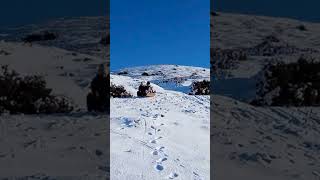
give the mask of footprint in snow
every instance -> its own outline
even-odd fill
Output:
[[[167,158],[163,157],[165,158],[160,158],[155,162],[160,163],[161,163],[167,160]]]
[[[160,164],[156,164],[154,168],[158,171],[161,171],[165,168]]]
[[[159,139],[163,138],[160,136],[159,137],[155,137],[155,138],[149,141],[149,143],[151,143],[156,144],[158,139]]]
[[[199,174],[195,172],[192,173],[196,176],[199,176]]]
[[[171,172],[168,177],[169,179],[173,179],[179,176],[178,175],[178,174],[174,172]]]
[[[156,147],[155,150],[151,151],[151,155],[155,155],[155,156],[159,154],[159,152],[160,152],[165,148],[162,146],[158,146],[160,147]]]
[[[126,152],[131,153],[133,151],[130,149],[123,151]]]
[[[166,147],[163,146],[158,146],[160,147],[156,147],[156,150],[161,151]]]
[[[151,155],[158,155],[158,151],[156,150],[155,150],[151,152]]]

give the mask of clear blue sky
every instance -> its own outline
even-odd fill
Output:
[[[307,21],[311,21],[320,22],[320,13],[319,9],[320,5],[320,0],[213,0],[213,3],[211,4],[211,8],[217,11],[242,13],[251,14],[271,16],[280,17],[288,17]]]
[[[209,67],[210,55],[210,27],[209,22],[210,4],[210,0],[111,0],[110,8],[111,30],[110,28],[111,38],[111,63],[111,70],[115,70],[126,67],[156,64],[169,64],[188,65],[205,67]]]
[[[80,16],[88,16],[107,15],[108,11],[109,0],[1,0],[0,9],[0,15],[1,19],[0,23],[0,27],[7,26],[23,25],[24,24],[44,22],[50,19],[61,17]]]

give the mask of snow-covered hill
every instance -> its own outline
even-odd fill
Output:
[[[80,106],[80,108],[84,108],[85,106],[86,93],[88,93],[88,87],[92,79],[95,75],[98,64],[105,64],[106,60],[88,55],[80,54],[75,54],[72,52],[52,47],[45,47],[38,45],[34,45],[31,47],[22,43],[14,43],[0,42],[0,51],[8,53],[7,55],[1,54],[0,57],[0,65],[9,65],[9,68],[14,70],[23,75],[41,75],[45,77],[49,88],[52,88],[54,94],[61,94],[71,98],[75,101],[76,105]]]
[[[110,128],[111,132],[111,179],[209,179],[210,175],[210,135],[210,123],[209,119],[210,113],[210,96],[193,96],[167,88],[164,84],[151,84],[157,92],[156,97],[148,98],[140,98],[136,97],[136,93],[140,82],[148,80],[152,82],[157,82],[165,77],[169,78],[190,76],[193,72],[197,72],[203,78],[208,78],[209,73],[209,69],[181,66],[162,65],[160,66],[149,66],[126,69],[129,74],[121,75],[111,75],[111,83],[124,86],[126,90],[135,96],[130,98],[111,98]],[[140,76],[144,72],[148,72],[150,76]],[[159,75],[151,75],[160,71],[164,74]]]
[[[220,72],[224,77],[214,73],[212,77],[212,85],[214,90],[212,98],[211,115],[211,141],[213,149],[211,156],[214,168],[213,174],[216,179],[224,179],[228,180],[239,179],[276,179],[283,180],[302,179],[319,179],[320,175],[320,142],[318,137],[320,132],[320,107],[257,107],[247,104],[255,96],[257,79],[264,65],[272,61],[297,61],[301,54],[306,54],[319,57],[319,34],[320,24],[304,22],[290,19],[247,15],[223,13],[217,12],[218,16],[211,16],[211,54],[216,53],[211,62],[224,62],[220,66]]]
[[[14,115],[0,114],[0,179],[9,179],[13,178],[20,179],[101,179],[105,180],[108,175],[108,139],[109,124],[105,121],[110,117],[106,114],[86,113],[86,98],[92,78],[96,75],[97,69],[100,64],[107,64],[109,60],[109,47],[99,44],[101,37],[109,33],[107,27],[108,20],[103,17],[88,17],[84,18],[61,19],[40,25],[32,25],[8,29],[0,31],[2,41],[0,43],[0,65],[5,65],[22,75],[43,75],[48,85],[54,95],[61,95],[72,99],[75,106],[75,111],[67,114],[37,115]],[[59,38],[53,41],[34,43],[30,44],[21,42],[21,38],[33,32],[43,31],[58,32]]]
[[[0,28],[0,34],[4,34],[0,38],[0,40],[19,42],[28,35],[44,31],[48,31],[56,34],[57,38],[55,40],[36,42],[37,43],[45,46],[56,47],[75,52],[97,56],[101,57],[105,59],[110,57],[109,48],[99,43],[102,37],[109,36],[109,17],[102,17],[84,17],[64,18],[56,19],[40,24],[34,24],[15,27],[4,28]]]
[[[235,98],[242,101],[251,101],[255,96],[255,86],[262,70],[265,65],[271,62],[296,62],[301,55],[308,55],[320,60],[320,43],[319,39],[320,23],[303,22],[298,20],[282,18],[224,13],[220,12],[215,16],[211,15],[211,60],[218,70],[213,72],[212,81],[216,82],[214,88],[216,93]],[[237,84],[239,88],[234,88],[233,84]]]
[[[197,81],[210,80],[210,69],[206,68],[178,65],[153,65],[149,66],[144,66],[129,68],[125,68],[115,72],[112,72],[112,74],[116,74],[126,76],[132,77],[144,81],[149,81],[153,83],[158,85],[167,90],[172,90],[186,93],[190,93],[192,83]]]
[[[306,48],[319,49],[320,47],[319,40],[320,36],[319,32],[320,28],[320,23],[315,23],[305,22],[297,20],[285,18],[273,17],[260,16],[239,14],[235,14],[219,12],[217,16],[211,16],[211,42],[215,42],[212,47],[215,48],[221,48],[223,49],[251,47],[258,44],[263,39],[267,36],[273,35],[282,40],[284,40],[290,44],[299,48]],[[306,27],[302,30],[301,26]]]

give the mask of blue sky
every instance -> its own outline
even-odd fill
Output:
[[[126,67],[156,64],[169,64],[188,65],[205,67],[209,67],[210,55],[210,26],[209,24],[210,0],[118,0],[111,0],[110,8],[111,30],[110,28],[111,38],[111,63],[111,69],[115,70]]]
[[[320,13],[319,9],[320,5],[320,1],[318,0],[259,0],[213,0],[211,8],[218,11],[227,12],[233,12],[251,14],[271,16],[280,17],[288,17],[307,21],[311,21],[320,22]]]
[[[12,26],[33,23],[45,22],[47,20],[59,17],[82,16],[89,16],[106,15],[107,13],[108,0],[1,0],[0,9],[0,18],[1,16],[0,26]]]

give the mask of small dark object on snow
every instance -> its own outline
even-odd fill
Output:
[[[22,39],[25,43],[29,43],[38,41],[42,41],[55,40],[57,37],[57,35],[48,31],[43,31],[45,32],[36,33],[28,35],[24,38]]]
[[[101,151],[97,149],[95,152],[95,153],[97,156],[101,156],[103,154],[102,151]]]
[[[118,75],[125,75],[129,73],[126,71],[121,71],[123,72],[119,72]]]
[[[307,31],[307,27],[306,29],[305,25],[300,25],[296,27],[298,28],[296,29],[299,29],[301,31]]]
[[[150,82],[148,81],[146,85],[142,83],[140,84],[137,94],[138,97],[151,97],[155,96],[156,91],[154,90],[153,89]]]
[[[150,75],[146,72],[144,72],[140,75],[144,76],[148,76]]]

